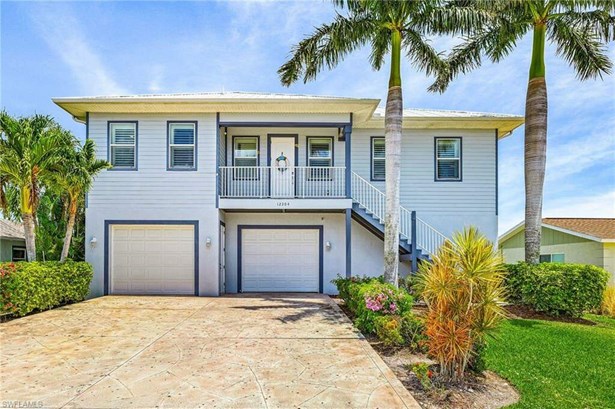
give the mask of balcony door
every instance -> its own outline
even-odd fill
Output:
[[[290,198],[295,196],[295,183],[296,143],[296,136],[269,136],[269,162],[271,167],[270,188],[272,198]]]

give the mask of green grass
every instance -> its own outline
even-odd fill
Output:
[[[584,317],[599,324],[595,326],[590,326],[538,320],[510,320],[503,323],[497,335],[497,339],[490,341],[486,353],[487,366],[511,382],[520,392],[521,400],[510,408],[615,408],[615,319],[593,315]]]

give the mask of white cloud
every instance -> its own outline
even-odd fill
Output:
[[[82,91],[87,94],[105,94],[110,95],[125,94],[130,93],[118,83],[109,72],[102,59],[95,51],[86,40],[86,36],[78,20],[68,7],[55,3],[51,5],[39,4],[30,15],[41,36],[47,44],[61,59],[69,68],[72,76],[77,80]]]
[[[615,189],[607,192],[589,196],[584,194],[581,190],[577,196],[569,196],[553,200],[547,200],[545,204],[545,209],[543,213],[543,217],[615,217]]]

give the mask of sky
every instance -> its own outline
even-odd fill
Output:
[[[368,62],[369,49],[362,49],[350,55],[333,70],[321,72],[316,81],[305,84],[300,82],[288,88],[281,86],[276,71],[286,60],[293,46],[317,26],[332,19],[335,12],[329,1],[246,1],[156,2],[139,1],[17,2],[0,0],[0,107],[13,115],[49,114],[82,139],[86,129],[50,101],[52,97],[71,96],[220,91],[282,92],[387,99],[388,65],[378,72],[372,70]],[[611,75],[601,80],[578,81],[572,68],[556,55],[554,46],[547,47],[547,80],[549,96],[548,153],[543,212],[544,217],[615,217],[615,77]],[[402,62],[404,107],[482,111],[523,115],[531,44],[527,36],[520,41],[515,51],[498,65],[485,61],[482,67],[456,80],[444,94],[427,93],[431,79],[415,69],[407,59]],[[523,126],[499,144],[499,232],[503,233],[523,219],[524,193],[523,160]],[[436,38],[433,46],[444,52],[460,39]],[[615,46],[612,42],[607,49],[611,58],[615,61]]]

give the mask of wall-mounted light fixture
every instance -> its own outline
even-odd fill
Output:
[[[205,243],[206,247],[210,247],[211,245],[211,239],[210,237],[206,237]]]
[[[332,245],[330,241],[326,241],[325,246],[327,250],[331,250]]]
[[[90,241],[90,245],[93,249],[95,247],[97,243],[97,239],[96,237],[92,237]]]

